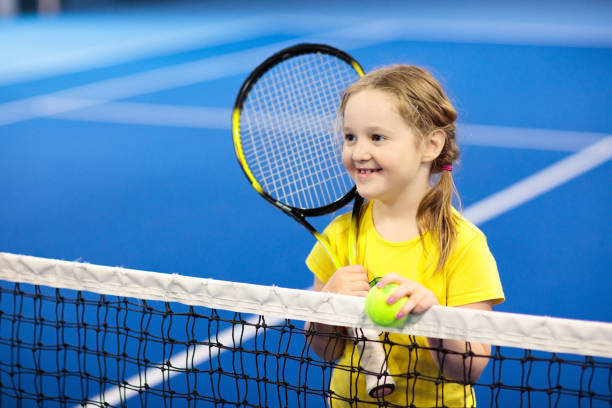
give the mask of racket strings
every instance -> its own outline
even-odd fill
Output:
[[[279,168],[284,169],[284,174],[289,176],[285,184],[277,183],[277,188],[271,188],[269,193],[277,195],[282,198],[292,193],[299,199],[302,195],[296,193],[309,192],[309,187],[326,186],[326,180],[320,180],[322,175],[320,161],[311,159],[322,156],[315,150],[320,143],[318,139],[295,138],[287,139],[288,143],[278,145],[280,154],[284,157],[291,157],[292,153],[297,160],[281,162]],[[296,111],[307,113],[300,115],[292,115],[289,109],[285,109],[285,121],[281,122],[279,127],[291,128],[291,122],[285,123],[294,119],[297,126],[296,130],[303,129],[310,130],[310,124],[322,117],[325,112],[308,112],[309,107],[321,107],[323,101],[312,101],[312,98],[299,97],[306,93],[312,96],[317,95],[308,88],[313,78],[307,80],[300,83],[305,86],[303,90],[289,87],[285,84],[274,84],[280,98],[287,101],[292,106],[296,107]],[[305,77],[303,66],[294,66],[298,64],[287,64],[283,77],[289,77],[290,82],[295,83],[299,80],[300,76]],[[297,204],[303,207],[317,206],[311,194],[305,194],[305,200],[298,200]],[[305,174],[304,169],[310,168],[319,170],[313,173],[318,180],[296,177],[296,175]],[[275,176],[283,176],[278,174],[272,174],[273,180]],[[293,72],[298,74],[291,78]],[[326,189],[327,194],[331,193]],[[299,139],[302,143],[298,144]]]
[[[336,126],[341,95],[344,89],[360,77],[350,64],[334,56],[323,54],[307,54],[288,59],[270,69],[254,85],[243,106],[240,125],[241,141],[246,161],[253,175],[264,190],[274,198],[288,205],[299,208],[319,208],[337,201],[351,189],[353,184],[342,166],[340,156],[342,139]]]

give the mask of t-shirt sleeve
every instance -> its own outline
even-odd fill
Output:
[[[306,259],[306,265],[316,277],[324,283],[326,283],[331,277],[335,271],[334,265],[324,247],[318,241],[313,247],[310,253]]]
[[[329,247],[339,261],[346,265],[347,262],[347,250],[343,250],[346,246],[346,241],[345,237],[348,233],[344,215],[337,218],[328,225],[320,236],[329,243]],[[306,259],[306,264],[313,274],[325,284],[335,272],[336,268],[330,255],[321,243],[317,242],[313,247]]]
[[[490,300],[495,304],[499,304],[505,300],[496,262],[486,242],[486,237],[482,234],[478,234],[462,247],[449,265],[447,279],[447,306],[457,306]]]

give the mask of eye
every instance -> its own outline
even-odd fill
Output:
[[[380,142],[386,139],[385,138],[383,135],[377,134],[372,134],[371,136],[371,140],[375,142]]]
[[[356,138],[353,134],[349,133],[346,133],[344,136],[344,140],[347,142],[351,142],[356,140]]]

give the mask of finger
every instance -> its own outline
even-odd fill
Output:
[[[418,302],[412,310],[411,313],[416,314],[420,314],[424,312],[434,305],[439,304],[437,300],[434,295],[427,294]]]
[[[369,290],[369,286],[366,281],[356,280],[347,280],[340,282],[334,286],[333,292],[346,295],[357,296],[366,296]]]
[[[350,265],[338,269],[336,272],[337,273],[341,275],[350,276],[359,276],[360,280],[363,277],[367,278],[367,273],[365,269],[362,265]]]
[[[405,281],[400,285],[392,292],[387,300],[389,304],[393,304],[398,300],[403,297],[409,297],[418,291],[420,285],[415,282],[407,280],[403,280]]]
[[[367,272],[364,266],[357,264],[353,265],[351,265],[349,266],[351,273],[362,276],[366,279],[367,279]]]
[[[381,288],[391,283],[394,283],[401,284],[403,278],[399,275],[395,273],[389,273],[380,279],[377,284],[377,287]]]
[[[370,284],[370,280],[368,276],[368,274],[366,270],[363,266],[359,265],[353,265],[356,267],[351,275],[352,279],[357,280],[367,286],[369,290]]]
[[[339,293],[342,294],[352,296],[366,297],[368,293],[368,290],[361,289],[357,288],[350,288],[352,289],[347,289]]]
[[[431,306],[440,304],[438,300],[433,293],[426,291],[419,291],[412,295],[403,307],[400,313],[410,313],[416,315],[423,313],[428,310]]]
[[[402,307],[395,318],[400,319],[410,313],[414,313],[414,310],[421,300],[421,296],[417,293],[417,294],[407,298],[408,299],[404,305]]]
[[[368,281],[363,281],[359,280],[361,281],[356,281],[352,282],[352,287],[354,291],[363,291],[367,293],[368,292],[370,288],[368,283],[366,282]]]
[[[365,272],[361,271],[357,268],[353,268],[353,266],[347,266],[337,270],[332,277],[338,283],[342,285],[353,282],[362,282],[367,285],[367,276]]]

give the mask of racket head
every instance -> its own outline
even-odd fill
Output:
[[[330,46],[321,44],[298,44],[275,53],[256,68],[244,82],[238,94],[234,107],[232,121],[234,145],[237,157],[244,173],[256,191],[273,204],[287,212],[304,216],[316,216],[333,212],[347,204],[354,196],[356,190],[341,161],[342,138],[338,126],[340,100],[344,89],[363,76],[363,69],[349,54]]]

